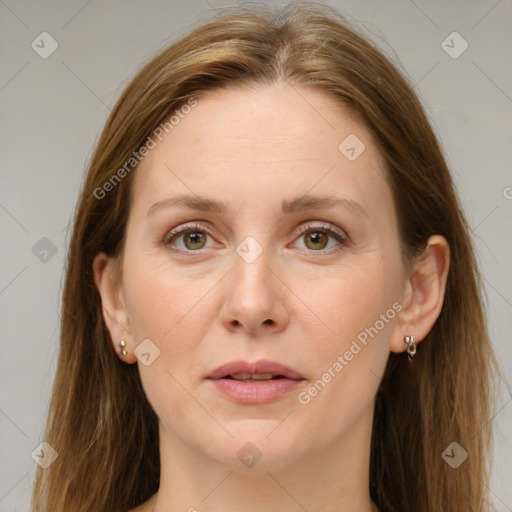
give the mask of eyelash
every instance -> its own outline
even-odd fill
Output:
[[[306,224],[299,229],[298,238],[309,232],[324,232],[340,243],[334,248],[319,250],[313,250],[307,251],[317,255],[331,254],[343,249],[344,247],[349,245],[349,240],[348,236],[339,233],[327,224],[316,225]],[[198,232],[205,233],[215,238],[215,234],[209,229],[199,224],[185,224],[175,228],[166,234],[162,242],[166,246],[170,246],[172,241],[177,235],[181,235],[190,232]],[[173,250],[183,253],[188,253],[192,256],[197,255],[194,253],[199,253],[202,249],[182,251],[184,250],[174,248]]]

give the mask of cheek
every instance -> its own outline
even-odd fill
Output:
[[[372,402],[379,385],[389,354],[389,336],[400,306],[397,302],[397,287],[390,279],[396,269],[385,268],[384,258],[374,258],[365,265],[344,269],[322,286],[309,293],[308,304],[318,315],[326,326],[323,330],[325,335],[313,337],[315,345],[313,349],[319,370],[312,380],[310,386],[298,401],[311,411],[308,416],[321,419],[320,423],[333,435],[348,428],[362,415]]]
[[[214,321],[218,308],[211,302],[214,295],[212,291],[219,279],[218,275],[211,274],[195,275],[185,274],[169,264],[163,254],[162,257],[142,256],[127,258],[125,268],[125,285],[127,306],[131,331],[135,346],[145,339],[150,339],[160,350],[158,365],[164,373],[162,378],[168,380],[171,374],[184,384],[189,378],[190,369],[194,367],[200,359],[201,343]],[[139,364],[142,374],[146,379],[144,366]]]
[[[136,343],[145,337],[153,338],[161,343],[167,343],[168,339],[173,337],[175,332],[181,328],[181,323],[192,311],[195,305],[199,300],[204,283],[198,283],[183,276],[168,264],[164,257],[138,256],[127,260],[125,268],[127,279],[125,283],[127,306],[133,336]]]
[[[141,361],[137,362],[142,385],[148,400],[160,418],[174,418],[176,410],[181,410],[180,415],[197,414],[197,407],[185,390],[190,388],[188,380],[190,369],[195,364],[206,329],[209,324],[204,315],[204,308],[201,308],[201,299],[210,287],[206,281],[195,283],[179,274],[166,263],[154,258],[133,257],[126,260],[125,271],[125,288],[130,327],[135,346],[145,339],[150,339],[158,348],[159,354],[150,365],[144,365]]]
[[[320,280],[316,280],[316,286],[309,286],[303,289],[303,293],[307,300],[306,304],[311,311],[323,323],[322,335],[317,337],[318,348],[322,348],[321,354],[328,345],[336,352],[342,349],[346,346],[362,332],[379,321],[381,315],[391,308],[398,295],[396,286],[391,283],[394,270],[385,267],[382,258],[367,258],[364,264],[352,265],[347,265]],[[386,322],[384,328],[379,323],[380,330],[386,331],[391,322]]]

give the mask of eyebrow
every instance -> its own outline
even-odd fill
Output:
[[[329,195],[306,195],[287,200],[283,200],[281,207],[283,214],[290,214],[312,209],[342,207],[364,216],[368,217],[369,215],[362,205],[348,198]],[[169,198],[159,201],[151,206],[147,211],[146,216],[154,215],[158,211],[165,208],[176,207],[186,208],[201,211],[208,211],[221,214],[226,212],[227,207],[224,203],[204,197],[189,194],[185,194]]]

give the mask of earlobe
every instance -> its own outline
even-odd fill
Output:
[[[407,350],[409,345],[405,337],[413,336],[414,342],[418,343],[426,337],[433,327],[441,312],[444,300],[450,260],[450,249],[447,241],[442,235],[434,235],[429,238],[424,253],[415,261],[411,273],[406,282],[402,302],[404,306],[399,315],[392,334],[390,345],[390,351],[398,353]]]
[[[107,328],[110,334],[112,344],[120,359],[128,363],[132,363],[136,361],[133,351],[133,341],[127,312],[123,295],[124,292],[121,280],[115,267],[115,260],[104,253],[98,253],[93,260],[93,272],[95,284],[101,299],[103,317]]]

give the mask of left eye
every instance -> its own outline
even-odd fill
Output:
[[[346,240],[344,236],[333,229],[329,226],[321,225],[323,226],[313,226],[307,225],[302,227],[298,240],[304,239],[306,248],[318,252],[328,250],[336,246],[336,244],[326,247],[329,242],[329,238],[333,239],[338,242],[338,247],[346,244]]]

